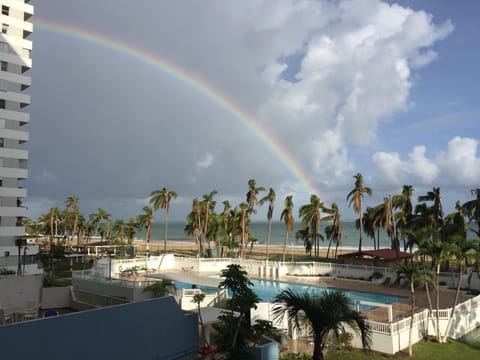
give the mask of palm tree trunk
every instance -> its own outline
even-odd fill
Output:
[[[164,248],[164,253],[166,253],[167,246],[168,228],[168,210],[166,207],[165,212],[165,231]]]
[[[409,356],[412,357],[412,340],[413,326],[415,311],[415,303],[414,284],[412,283],[410,284],[411,290],[411,299],[412,297],[411,304],[411,317],[409,331],[409,341],[408,348]]]
[[[269,256],[269,246],[271,230],[272,220],[270,217],[269,222],[267,235],[266,252],[266,259],[268,262]]]
[[[315,335],[314,338],[314,350],[312,359],[315,360],[323,360],[323,351],[322,337],[319,335]]]
[[[327,251],[326,257],[327,259],[329,258],[329,254],[332,242],[332,238],[330,238],[330,239]]]
[[[442,342],[446,342],[447,340],[448,334],[450,330],[458,301],[460,291],[462,276],[462,268],[463,267],[459,266],[458,276],[458,280],[454,302],[449,318],[443,338]]]
[[[432,312],[433,314],[433,309],[429,290],[428,283],[425,283],[425,287],[427,299],[429,307],[429,312],[428,317],[429,315],[429,320],[432,320],[434,331],[436,331],[435,321],[433,319]],[[428,326],[427,327],[428,329]]]
[[[285,237],[283,251],[283,262],[285,262],[286,246],[287,246],[288,238],[288,227],[285,234]]]
[[[441,336],[439,328],[439,282],[439,278],[440,264],[436,264],[435,280],[436,284],[435,292],[436,294],[436,330],[437,342],[441,344]]]

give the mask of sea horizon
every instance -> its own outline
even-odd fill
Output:
[[[359,231],[356,227],[354,221],[341,221],[344,228],[344,235],[341,240],[339,247],[343,249],[358,249],[359,235]],[[168,222],[168,241],[190,242],[194,242],[193,236],[187,236],[184,232],[185,223],[180,221]],[[255,247],[262,247],[266,246],[268,227],[268,222],[257,221],[250,223],[250,231],[256,240],[254,244]],[[270,240],[270,246],[283,246],[285,238],[285,226],[283,222],[277,221],[273,221],[272,226]],[[159,242],[164,242],[165,235],[163,222],[155,222],[152,227],[152,232],[150,241],[154,243]],[[293,230],[289,232],[287,248],[304,248],[304,242],[295,240],[295,233],[302,228],[301,222],[299,221],[294,224]],[[391,248],[391,243],[384,229],[380,229],[379,233],[380,237],[380,248]],[[328,248],[329,241],[326,239],[324,229],[330,223],[326,222],[320,225],[320,233],[324,236],[325,240],[320,240],[320,248]],[[363,234],[362,237],[362,249],[373,249],[374,245],[372,239]],[[135,242],[145,241],[145,230],[135,233]],[[336,245],[332,244],[332,249]],[[401,248],[404,246],[401,242]]]

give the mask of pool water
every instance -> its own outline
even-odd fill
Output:
[[[295,292],[301,294],[306,292],[313,296],[318,296],[324,291],[343,291],[350,300],[354,303],[358,301],[365,301],[385,304],[389,304],[406,299],[406,297],[375,293],[336,288],[294,283],[252,278],[251,281],[254,285],[252,289],[263,302],[272,302],[277,294],[283,290],[290,289]],[[219,289],[210,287],[196,286],[203,291],[201,292],[210,293],[214,293]],[[191,288],[192,284],[176,283],[176,288]],[[361,305],[361,309],[366,310],[376,308],[372,306]]]

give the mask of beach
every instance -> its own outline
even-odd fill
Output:
[[[196,256],[197,249],[195,243],[186,241],[181,241],[169,240],[167,243],[167,252],[180,256]],[[251,249],[250,245],[246,252],[246,257],[252,259],[264,260],[266,255],[266,245],[254,245]],[[287,246],[285,254],[287,262],[292,258],[297,259],[305,257],[309,257],[305,252],[304,247],[294,246]],[[279,260],[282,258],[283,250],[283,246],[275,245],[269,245],[269,260]],[[149,248],[151,253],[158,253],[164,251],[164,242],[162,241],[149,242]],[[145,241],[138,240],[133,243],[137,246],[137,252],[143,253],[145,250]],[[343,248],[338,250],[337,255],[353,251],[351,249],[347,249]],[[323,247],[320,250],[320,257],[326,257],[327,253],[327,249]],[[331,248],[329,258],[333,257],[335,249]],[[312,257],[314,253],[312,249]]]

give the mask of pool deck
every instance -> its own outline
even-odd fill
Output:
[[[314,276],[297,276],[287,275],[279,278],[263,277],[253,277],[269,280],[273,280],[312,285],[338,288],[347,290],[371,292],[376,293],[407,297],[403,300],[392,304],[394,322],[410,315],[411,311],[410,289],[396,285],[387,285],[377,284],[370,281],[328,277]],[[195,279],[205,279],[205,276],[213,274],[209,273],[182,270],[176,271],[169,270],[168,272],[161,272],[149,277],[164,278],[173,278],[177,281],[189,283],[195,282]],[[388,318],[387,308],[380,308],[362,311],[369,320],[387,322]],[[440,308],[448,308],[452,307],[455,296],[455,290],[445,289],[440,289]],[[416,312],[429,307],[425,288],[415,289]],[[467,300],[472,297],[460,291],[459,299],[459,303]],[[435,291],[430,289],[430,296],[432,303],[432,307],[436,309],[435,300]],[[218,283],[218,279],[214,280],[208,278],[208,282]],[[201,281],[197,284],[212,286]]]
[[[394,321],[410,316],[411,310],[411,306],[410,291],[409,287],[402,287],[398,285],[387,285],[377,284],[370,281],[346,279],[345,278],[309,277],[283,276],[277,280],[299,283],[332,287],[349,290],[361,291],[407,297],[403,300],[392,304]],[[452,307],[455,296],[455,290],[445,289],[440,289],[439,308],[448,308]],[[415,289],[415,304],[416,312],[429,307],[427,294],[424,288]],[[369,320],[378,321],[388,321],[387,308],[377,308],[373,310],[362,311]],[[472,297],[460,291],[459,299],[459,303],[467,300]],[[430,296],[432,303],[432,307],[436,309],[435,296],[435,291],[430,288]]]

